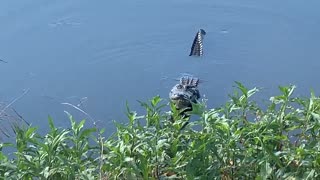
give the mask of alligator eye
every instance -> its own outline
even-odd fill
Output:
[[[178,89],[182,89],[184,87],[182,85],[178,85],[177,87]]]

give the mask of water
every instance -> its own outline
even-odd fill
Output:
[[[209,107],[220,106],[227,98],[227,94],[232,92],[233,81],[239,81],[250,87],[264,87],[263,95],[276,95],[278,85],[294,84],[298,86],[297,95],[308,95],[311,87],[318,93],[320,86],[316,80],[320,66],[318,45],[320,28],[320,14],[318,10],[320,2],[315,0],[306,2],[289,0],[283,1],[270,0],[265,2],[247,0],[239,1],[210,0],[198,1],[193,0],[153,1],[142,0],[136,1],[120,1],[58,0],[54,1],[32,0],[18,1],[4,0],[0,1],[0,58],[9,62],[0,64],[1,83],[0,96],[1,101],[9,102],[28,88],[29,93],[13,105],[20,114],[31,123],[38,126],[44,132],[47,128],[47,116],[51,114],[57,126],[67,127],[69,123],[63,111],[67,110],[79,118],[86,118],[72,107],[61,104],[65,102],[79,104],[81,99],[86,99],[80,106],[110,132],[114,130],[111,119],[125,123],[125,102],[128,101],[132,109],[142,111],[136,100],[144,101],[158,94],[166,100],[171,87],[176,83],[175,79],[182,73],[189,73],[197,76],[205,81],[200,86],[200,92],[208,98]],[[188,56],[194,35],[200,27],[207,32],[204,41],[204,56],[199,58]]]

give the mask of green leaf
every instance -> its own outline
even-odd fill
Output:
[[[151,105],[154,107],[156,107],[161,100],[162,100],[159,95],[154,97],[153,97],[151,101]]]
[[[53,120],[51,117],[52,116],[48,116],[49,128],[50,126],[51,131],[55,131],[56,129],[54,125]]]
[[[88,138],[91,133],[96,132],[96,128],[88,128],[90,129],[86,129],[81,132],[80,139],[87,138]]]
[[[308,171],[304,173],[303,178],[303,179],[307,180],[316,178],[314,177],[315,173],[315,169],[310,170],[312,171]]]
[[[320,122],[320,115],[312,112],[311,114],[313,119],[314,120],[318,122],[319,124]]]
[[[272,169],[269,162],[264,162],[265,163],[262,163],[260,172],[260,176],[262,177],[263,180],[269,179],[268,178],[272,172]]]
[[[249,96],[247,96],[248,94],[248,90],[244,85],[237,81],[234,82],[238,85],[237,87],[242,93],[244,95],[247,97]]]
[[[102,134],[105,132],[105,128],[101,128],[103,129],[100,129],[99,133]]]

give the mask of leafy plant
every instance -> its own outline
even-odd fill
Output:
[[[94,175],[96,175],[97,168],[97,161],[92,157],[96,154],[97,148],[93,147],[89,144],[89,139],[94,131],[96,130],[93,128],[83,130],[84,120],[79,123],[74,122],[75,121],[70,114],[69,117],[71,124],[71,129],[59,129],[55,127],[53,121],[49,116],[49,122],[50,130],[48,134],[44,136],[41,136],[36,132],[37,128],[33,127],[23,127],[15,126],[16,140],[16,158],[10,161],[4,157],[5,161],[0,164],[1,169],[3,170],[2,177],[13,179],[32,179],[36,178],[45,179],[74,179],[79,178],[94,179]]]
[[[270,102],[267,106],[259,107],[257,102],[252,100],[252,96],[259,92],[258,88],[247,89],[241,82],[236,82],[236,89],[233,94],[229,95],[230,99],[225,105],[212,109],[207,109],[205,101],[193,105],[193,111],[189,113],[194,121],[185,116],[181,116],[171,103],[166,103],[158,95],[146,102],[139,102],[146,112],[140,116],[127,105],[127,113],[128,123],[124,124],[114,122],[117,129],[113,135],[107,138],[100,137],[102,133],[95,128],[84,128],[85,121],[76,122],[68,112],[71,125],[71,129],[60,129],[54,126],[53,120],[49,118],[50,131],[44,136],[38,135],[36,127],[15,127],[16,139],[16,157],[10,161],[1,151],[1,149],[13,144],[0,144],[0,172],[1,178],[14,179],[158,179],[166,179],[170,178],[179,179],[318,179],[320,175],[320,99],[312,91],[309,98],[301,97],[294,97],[295,86],[279,86],[280,94],[270,98]],[[164,107],[170,107],[170,112],[164,111]]]

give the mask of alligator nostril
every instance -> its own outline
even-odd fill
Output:
[[[205,30],[201,29],[199,30],[202,35],[206,35],[206,34]]]

